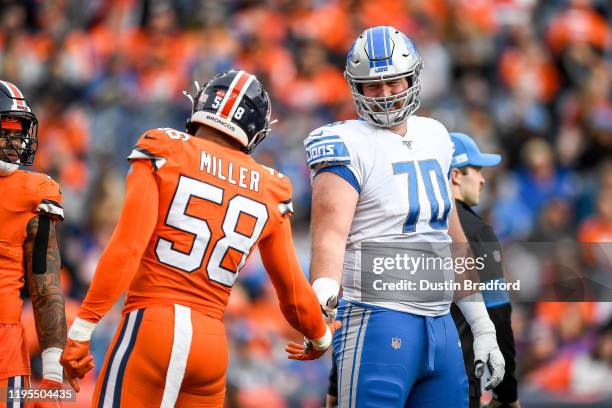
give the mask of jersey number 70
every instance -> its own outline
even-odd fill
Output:
[[[223,235],[215,243],[207,264],[206,269],[209,279],[226,286],[232,286],[237,276],[238,272],[244,264],[248,255],[260,236],[268,219],[267,207],[261,203],[240,195],[236,195],[228,201],[227,208],[222,225]],[[190,252],[186,253],[176,250],[172,241],[160,237],[155,248],[155,252],[160,262],[190,273],[201,268],[207,248],[211,240],[211,229],[205,220],[185,214],[192,196],[212,202],[221,206],[223,202],[224,190],[208,183],[184,176],[180,176],[178,186],[169,209],[165,224],[195,236],[194,242]],[[242,257],[235,272],[220,266],[230,247],[242,253]],[[241,213],[247,214],[256,220],[251,235],[247,236],[235,230]]]
[[[428,224],[434,229],[448,229],[447,220],[451,207],[451,203],[443,173],[437,160],[429,159],[428,160],[400,162],[392,164],[394,175],[407,173],[408,177],[408,213],[402,229],[403,233],[415,232],[420,212],[420,200],[418,194],[417,163],[420,171],[430,205],[431,209],[431,217]]]

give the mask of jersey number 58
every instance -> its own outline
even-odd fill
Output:
[[[268,219],[267,206],[243,196],[237,195],[229,200],[222,225],[223,236],[215,242],[206,269],[209,279],[226,286],[232,286],[249,253],[259,238]],[[166,225],[195,236],[191,250],[187,253],[174,249],[174,243],[167,239],[160,237],[155,248],[155,252],[160,262],[190,273],[201,268],[207,248],[211,241],[211,229],[205,220],[186,214],[191,197],[197,197],[219,205],[223,203],[224,190],[208,183],[185,176],[181,176],[166,219]],[[221,266],[224,257],[230,248],[238,251],[243,254],[235,272]],[[235,230],[242,212],[256,219],[250,237]]]

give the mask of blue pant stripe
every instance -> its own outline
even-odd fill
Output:
[[[350,321],[350,314],[353,306],[350,304],[346,315],[346,319],[343,336],[343,340],[341,346],[341,351],[339,369],[340,370],[339,375],[339,381],[338,388],[341,389],[342,383],[342,378],[344,359],[344,355],[346,347],[347,337]]]
[[[13,400],[10,396],[9,391],[10,390],[14,389],[15,377],[11,377],[8,379],[7,390],[7,402],[6,407],[8,408],[12,408],[13,406]]]
[[[107,364],[102,385],[98,403],[98,408],[103,408],[104,402],[104,398],[108,384],[112,364],[119,347],[123,340],[128,323],[128,319],[129,315],[126,315],[123,324],[121,328],[120,334],[114,346]]]
[[[126,366],[136,341],[140,325],[141,324],[144,312],[144,309],[139,309],[136,313],[136,318],[134,326],[130,340],[126,351],[124,354],[120,364],[117,379],[114,397],[113,400],[113,407],[121,407],[120,403],[122,391],[122,384]]]
[[[350,385],[349,398],[349,407],[352,407],[352,398],[354,383],[354,377],[357,358],[358,347],[361,334],[363,327],[364,320],[366,313],[365,308],[362,312],[359,328],[355,345],[351,375]]]

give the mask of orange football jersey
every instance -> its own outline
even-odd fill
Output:
[[[131,160],[150,160],[155,173],[159,191],[158,219],[155,229],[128,290],[124,312],[153,305],[179,303],[203,312],[217,319],[222,319],[232,285],[253,247],[287,220],[292,210],[290,180],[276,171],[262,166],[245,153],[171,129],[155,129],[147,132],[141,137],[129,158]]]
[[[59,185],[49,177],[43,174],[18,170],[11,174],[0,178],[0,241],[0,323],[16,324],[20,321],[22,306],[20,291],[24,284],[24,262],[23,245],[27,235],[26,228],[29,221],[38,213],[43,213],[60,220],[64,219],[61,204],[62,199]]]

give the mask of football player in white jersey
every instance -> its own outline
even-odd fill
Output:
[[[351,88],[360,119],[334,123],[314,130],[305,141],[307,160],[312,172],[312,249],[311,280],[325,314],[334,315],[341,284],[344,293],[336,312],[343,325],[334,338],[334,355],[338,369],[338,402],[340,407],[468,407],[467,383],[457,331],[448,310],[454,296],[452,289],[420,291],[418,286],[397,291],[380,285],[389,271],[379,266],[401,271],[398,249],[407,250],[413,260],[428,251],[440,254],[445,250],[433,248],[434,242],[447,250],[451,242],[467,243],[451,199],[448,180],[453,152],[452,142],[445,127],[434,119],[413,115],[419,106],[419,74],[423,64],[417,50],[409,38],[393,27],[377,26],[366,30],[356,39],[347,57],[345,75]],[[485,379],[487,388],[495,387],[504,376],[504,360],[496,342],[495,329],[489,318],[480,293],[474,293],[457,301],[474,334],[474,348],[478,374],[482,376],[485,364],[491,372]],[[290,358],[309,359],[309,347],[292,344]],[[453,281],[453,270],[446,268],[441,279]],[[423,276],[421,269],[416,275],[406,274],[407,279]]]

